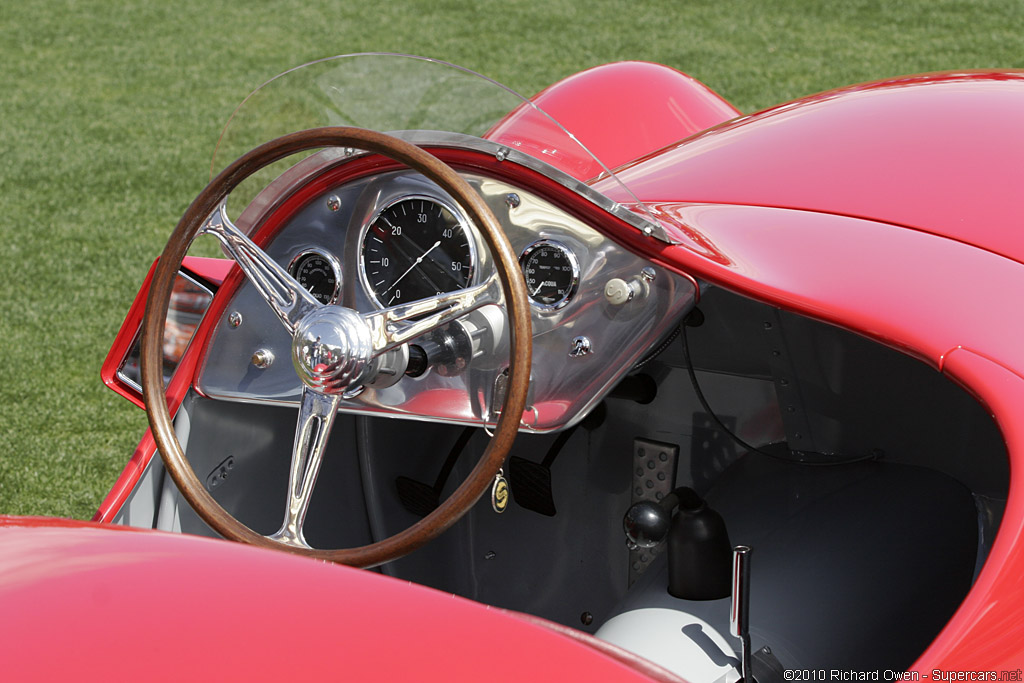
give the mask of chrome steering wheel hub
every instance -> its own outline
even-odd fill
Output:
[[[370,330],[360,314],[350,309],[335,305],[330,305],[312,310],[302,317],[295,329],[292,342],[292,359],[296,372],[303,383],[314,391],[329,395],[342,394],[356,389],[372,380],[374,373],[374,351]]]

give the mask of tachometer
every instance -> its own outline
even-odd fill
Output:
[[[318,302],[327,305],[337,300],[341,281],[339,268],[335,259],[331,256],[316,250],[309,250],[301,253],[292,260],[288,269],[291,275],[298,281],[301,286],[309,291]]]
[[[475,268],[475,247],[465,222],[453,209],[437,200],[424,197],[406,197],[391,203],[378,213],[366,229],[362,240],[360,270],[364,285],[380,306],[387,307],[410,302],[463,288],[469,285]]]

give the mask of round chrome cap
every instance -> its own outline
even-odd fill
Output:
[[[340,306],[324,306],[307,314],[297,326],[292,345],[292,358],[296,371],[303,382],[316,391],[326,394],[340,394],[355,388],[365,381],[372,365],[373,351],[370,330],[357,312]]]

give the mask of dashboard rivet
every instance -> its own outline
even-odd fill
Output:
[[[341,202],[340,198],[336,195],[331,195],[327,200],[327,206],[329,210],[333,212],[337,212],[341,207]]]
[[[272,365],[274,358],[273,352],[267,349],[259,349],[253,354],[251,359],[252,365],[260,369],[265,369]]]
[[[506,195],[506,203],[509,207],[513,209],[517,208],[520,204],[521,200],[518,194],[514,193],[510,193]]]
[[[509,152],[508,148],[501,147],[503,148],[499,148],[495,154],[497,161],[502,162],[506,159]]]
[[[235,311],[229,315],[228,320],[229,325],[233,328],[237,328],[241,325],[242,321],[242,317],[239,312]]]

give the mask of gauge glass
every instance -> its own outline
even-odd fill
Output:
[[[318,251],[312,250],[303,252],[292,261],[289,267],[289,272],[303,288],[309,291],[318,302],[327,305],[337,300],[340,281],[339,271],[334,258]]]
[[[578,262],[573,252],[561,243],[550,240],[542,240],[529,246],[520,257],[520,263],[531,300],[542,308],[557,309],[566,305],[575,294],[579,281],[579,271]]]
[[[367,227],[362,240],[360,270],[365,287],[380,306],[388,307],[411,302],[464,288],[470,284],[475,266],[475,248],[465,222],[448,206],[435,199],[423,197],[406,197],[386,206]]]

